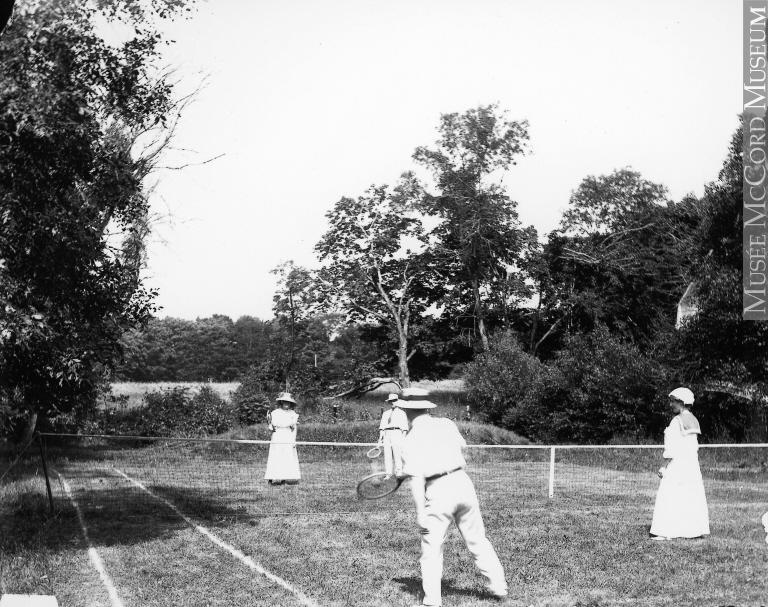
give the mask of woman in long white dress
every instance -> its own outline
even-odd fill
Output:
[[[290,484],[298,484],[300,477],[300,471],[298,457],[295,443],[298,420],[298,414],[292,409],[297,403],[288,392],[279,395],[277,399],[279,406],[268,415],[269,427],[272,433],[265,474],[265,478],[271,485]]]
[[[688,408],[694,401],[694,394],[688,388],[677,388],[669,394],[669,406],[676,414],[664,432],[664,451],[663,456],[667,461],[658,471],[661,480],[656,498],[650,533],[653,540],[664,540],[676,538],[696,538],[710,534],[708,509],[698,457],[698,436],[701,432],[699,422]]]

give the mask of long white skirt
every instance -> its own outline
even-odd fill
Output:
[[[282,480],[291,481],[300,479],[300,472],[298,456],[293,432],[288,428],[277,428],[273,433],[269,450],[265,474],[264,478],[267,480]]]
[[[699,463],[696,455],[687,457],[674,458],[667,467],[658,489],[650,532],[653,535],[675,538],[692,538],[710,534],[708,508]]]

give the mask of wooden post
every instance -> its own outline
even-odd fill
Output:
[[[555,447],[551,447],[550,454],[550,462],[549,479],[548,496],[551,500],[554,496],[554,486],[555,464]]]

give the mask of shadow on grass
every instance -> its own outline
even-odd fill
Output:
[[[474,589],[454,585],[451,581],[447,581],[443,578],[442,583],[442,594],[443,598],[457,596],[472,597],[478,599],[485,599],[492,598],[490,593],[481,593]],[[422,595],[422,585],[421,578],[409,577],[398,577],[391,580],[400,585],[402,591],[412,595],[417,599],[420,599]]]
[[[118,487],[107,491],[91,489],[72,491],[87,529],[90,542],[95,546],[131,545],[169,538],[189,528],[189,524],[166,504],[140,490],[129,487]],[[11,503],[0,504],[0,552],[9,556],[36,548],[56,552],[83,548],[82,530],[75,508],[66,496],[59,496],[55,501],[55,512],[51,514],[47,497],[36,489],[17,493]],[[152,486],[148,488],[154,493],[170,502],[186,515],[209,526],[226,526],[237,520],[245,520],[244,511],[227,506],[222,500],[203,491],[173,487]]]

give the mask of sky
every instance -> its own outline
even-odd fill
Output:
[[[402,172],[416,168],[411,156],[416,147],[435,143],[440,115],[496,102],[513,120],[529,120],[530,152],[501,177],[525,225],[534,225],[542,236],[557,226],[570,194],[584,178],[630,166],[647,179],[666,185],[673,201],[691,193],[701,196],[705,184],[716,179],[741,110],[741,4],[719,0],[549,0],[200,0],[192,18],[164,26],[171,44],[162,59],[175,70],[179,95],[201,88],[183,114],[164,165],[188,167],[158,171],[151,204],[157,219],[149,250],[146,284],[159,290],[159,315],[192,319],[218,314],[270,318],[275,282],[270,270],[288,260],[310,267],[316,265],[313,248],[327,228],[325,214],[341,196],[357,197],[372,184],[393,184]]]

